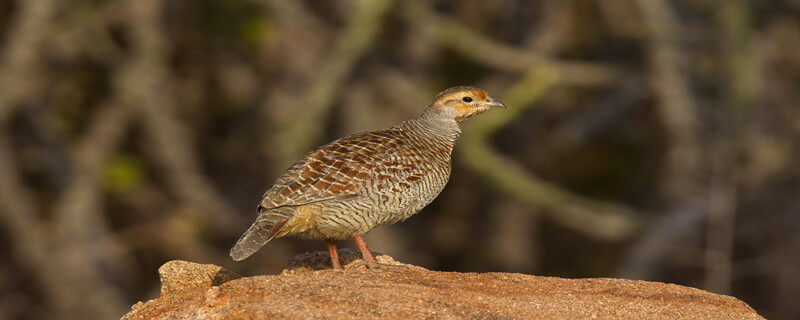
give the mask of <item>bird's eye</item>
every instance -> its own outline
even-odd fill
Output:
[[[465,102],[471,102],[474,100],[470,97],[466,96],[467,97],[463,97],[462,100]]]

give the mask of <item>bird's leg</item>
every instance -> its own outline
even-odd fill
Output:
[[[331,262],[334,269],[336,269],[341,270],[342,268],[338,255],[337,247],[337,243],[338,242],[330,240],[332,241],[325,241],[329,254],[331,258]]]
[[[362,260],[366,263],[367,267],[371,269],[375,269],[378,267],[378,263],[374,256],[368,247],[365,241],[362,236],[358,235],[353,237],[360,249],[362,254]]]

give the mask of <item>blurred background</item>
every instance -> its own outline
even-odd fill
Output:
[[[366,237],[373,250],[434,270],[518,272],[559,277],[619,277],[676,283],[739,297],[769,319],[800,319],[800,48],[800,1],[655,0],[427,1],[108,0],[4,0],[0,6],[0,319],[109,319],[121,317],[136,302],[158,296],[157,267],[172,258],[221,265],[243,275],[277,274],[292,255],[324,248],[323,242],[277,239],[243,263],[233,263],[227,252],[252,221],[261,195],[280,173],[309,149],[350,133],[387,127],[419,114],[439,90],[465,83],[483,88],[510,107],[469,120],[455,152],[451,182],[437,200],[407,222],[374,230]]]

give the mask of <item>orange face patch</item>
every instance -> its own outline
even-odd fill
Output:
[[[486,91],[482,90],[478,89],[480,90],[472,91],[471,93],[477,100],[482,101],[487,99],[488,97],[489,99],[489,95]]]
[[[447,90],[439,94],[434,101],[431,107],[435,109],[441,108],[448,102],[452,101],[457,103],[455,107],[458,113],[458,118],[464,118],[468,117],[477,111],[473,106],[466,102],[462,102],[464,97],[469,97],[473,99],[473,101],[482,101],[488,99],[489,95],[486,91],[472,87],[455,87]]]
[[[465,114],[469,112],[472,108],[471,106],[463,103],[460,103],[456,105],[456,110],[457,110],[459,115]]]

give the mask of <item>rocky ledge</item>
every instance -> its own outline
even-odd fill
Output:
[[[340,271],[331,270],[326,252],[307,253],[293,258],[281,275],[241,277],[218,266],[171,260],[159,269],[162,285],[160,297],[145,303],[138,302],[123,319],[267,319],[280,318],[303,319],[319,318],[386,319],[448,318],[499,319],[764,319],[745,303],[735,298],[684,286],[652,282],[616,279],[567,279],[508,273],[465,273],[430,271],[420,267],[400,263],[385,255],[378,255],[379,262],[395,266],[377,270],[367,270],[354,251],[343,249],[339,253],[346,270]]]

